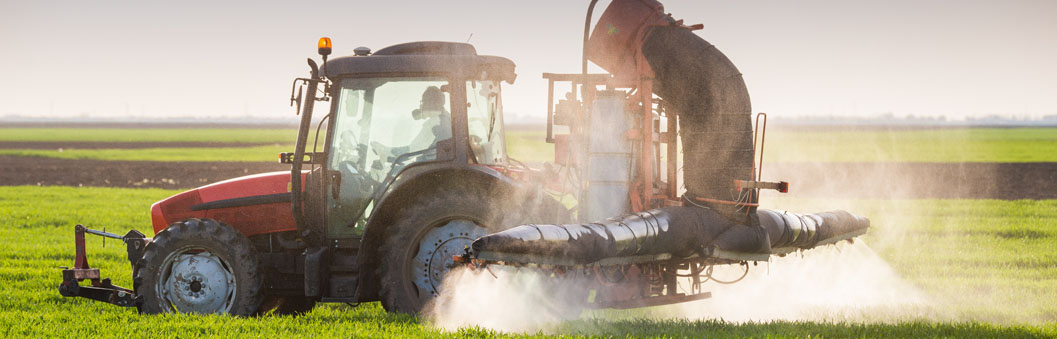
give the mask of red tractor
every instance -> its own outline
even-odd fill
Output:
[[[77,267],[64,272],[63,295],[80,296],[138,308],[143,313],[186,312],[249,315],[275,308],[281,313],[304,311],[318,302],[360,302],[381,300],[387,309],[414,313],[435,293],[452,260],[475,239],[503,227],[531,221],[556,222],[567,220],[569,211],[528,181],[532,174],[507,159],[502,116],[501,83],[515,80],[514,63],[502,57],[478,55],[470,44],[442,42],[414,42],[387,47],[374,52],[358,47],[355,55],[325,61],[322,70],[310,59],[311,77],[294,81],[307,86],[308,98],[292,97],[301,109],[301,123],[294,153],[280,155],[282,162],[292,164],[292,171],[260,174],[220,182],[184,192],[153,204],[151,213],[155,235],[151,240],[136,232],[119,237],[127,243],[134,273],[133,290],[120,289],[100,280],[98,270],[88,268],[83,249],[83,233],[102,233],[78,227]],[[312,127],[315,101],[331,101],[330,110]],[[329,54],[329,39],[323,39],[319,49],[324,58]],[[81,279],[92,279],[91,286],[79,286]]]
[[[759,189],[787,190],[789,184],[759,181],[758,145],[753,133],[747,93],[739,72],[720,52],[690,31],[697,28],[670,18],[654,0],[615,0],[605,11],[590,38],[585,28],[582,74],[543,74],[549,81],[547,141],[556,144],[556,162],[536,171],[506,157],[500,84],[515,81],[514,63],[502,57],[479,55],[469,43],[413,42],[377,49],[355,48],[355,55],[328,60],[330,39],[319,40],[323,68],[310,58],[311,77],[295,79],[291,99],[302,116],[294,152],[281,154],[280,161],[291,164],[291,171],[260,174],[215,183],[169,197],[152,205],[153,239],[133,230],[124,236],[76,227],[77,251],[74,268],[64,270],[60,293],[136,308],[143,313],[187,312],[250,315],[266,312],[299,313],[319,302],[380,302],[387,310],[414,313],[439,293],[442,277],[453,267],[497,264],[534,267],[557,278],[570,274],[582,279],[582,289],[561,292],[592,307],[638,307],[707,298],[700,285],[712,279],[712,265],[748,263],[792,251],[848,239],[865,232],[869,221],[843,212],[803,215],[757,209]],[[84,247],[85,232],[124,240],[135,278],[132,290],[114,286],[88,265]],[[331,110],[314,121],[314,102],[329,101]],[[554,105],[555,83],[568,83],[569,93]],[[611,73],[586,74],[588,57]],[[685,193],[679,183],[679,167],[686,169]],[[694,287],[681,293],[678,279],[688,280]],[[576,203],[572,210],[554,198],[560,196]]]

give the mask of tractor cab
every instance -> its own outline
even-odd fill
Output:
[[[320,43],[323,66],[319,68],[310,58],[311,78],[298,79],[310,94],[302,103],[301,94],[290,96],[302,115],[295,152],[281,157],[292,164],[289,189],[297,240],[304,242],[304,296],[322,301],[344,302],[382,300],[387,309],[414,312],[439,292],[440,280],[454,264],[453,257],[462,254],[477,237],[529,221],[561,220],[542,216],[546,211],[563,218],[568,211],[533,188],[508,176],[501,93],[502,83],[515,81],[514,62],[502,57],[478,55],[472,44],[445,42],[410,42],[374,51],[361,47],[351,56],[328,59],[331,43],[325,37]],[[330,102],[326,115],[313,117],[314,101]]]
[[[425,164],[503,166],[506,161],[502,114],[501,83],[515,81],[514,63],[503,57],[478,55],[472,44],[428,41],[399,44],[372,52],[365,47],[356,48],[356,55],[325,60],[316,77],[323,85],[326,96],[315,99],[330,101],[330,112],[320,120],[310,148],[305,150],[313,167],[305,186],[307,208],[326,209],[320,213],[306,212],[306,224],[325,224],[325,239],[355,238],[362,236],[371,213],[384,193],[405,168]],[[311,115],[310,106],[306,106],[305,113]],[[325,123],[325,133],[318,132]]]
[[[376,195],[406,167],[425,162],[453,162],[502,166],[506,162],[501,103],[501,83],[514,81],[513,63],[507,59],[493,56],[479,56],[472,45],[447,42],[412,42],[384,48],[372,54],[364,48],[359,49],[360,55],[337,58],[326,63],[322,72],[330,82],[331,109],[328,115],[324,167],[329,173],[326,191],[333,192],[326,202],[328,238],[362,234]]]

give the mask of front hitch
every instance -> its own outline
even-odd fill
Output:
[[[102,278],[98,269],[91,268],[87,259],[85,247],[85,234],[87,233],[115,239],[121,239],[126,245],[130,264],[134,267],[136,261],[141,258],[146,245],[152,240],[135,230],[131,230],[124,236],[86,228],[78,223],[75,227],[75,240],[76,252],[74,268],[65,268],[62,272],[63,280],[59,287],[60,294],[66,297],[81,297],[104,302],[124,307],[130,307],[135,306],[135,294],[132,290],[113,285],[109,278]],[[82,286],[81,282],[89,279],[90,285]]]

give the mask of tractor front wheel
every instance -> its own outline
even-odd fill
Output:
[[[255,314],[263,299],[262,278],[259,272],[256,253],[248,239],[233,228],[212,219],[189,219],[172,225],[157,234],[145,249],[143,257],[138,261],[134,271],[134,285],[138,311],[146,314],[169,313],[227,314],[246,316]]]

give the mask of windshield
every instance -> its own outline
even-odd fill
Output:
[[[500,86],[499,81],[487,80],[472,80],[467,82],[467,103],[468,129],[471,148],[479,164],[499,165],[505,164],[506,159],[503,128]]]
[[[397,78],[355,78],[341,81],[334,116],[334,129],[328,164],[328,169],[339,172],[340,180],[334,183],[340,186],[338,198],[332,201],[330,224],[347,226],[356,221],[357,217],[369,215],[370,197],[391,171],[396,172],[412,163],[436,160],[436,142],[451,138],[450,98],[448,80],[440,77],[401,77]]]

